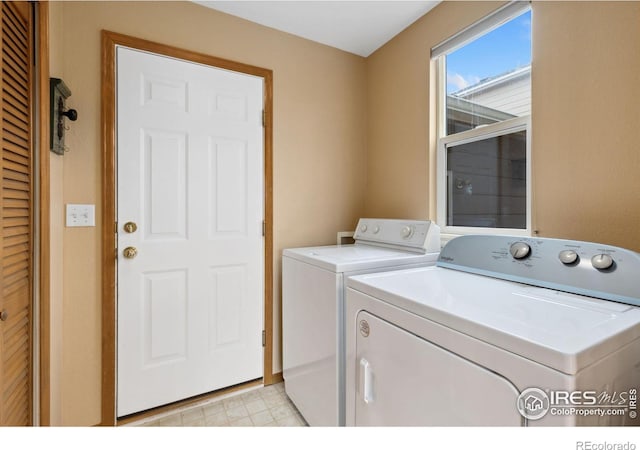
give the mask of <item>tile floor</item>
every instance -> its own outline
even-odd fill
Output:
[[[225,396],[159,415],[150,417],[125,425],[126,426],[154,426],[177,427],[226,426],[307,426],[306,422],[286,395],[283,383],[279,383],[271,386],[253,388]]]

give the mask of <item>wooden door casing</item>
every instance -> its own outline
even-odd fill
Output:
[[[265,334],[263,383],[267,385],[282,381],[281,374],[273,374],[273,265],[274,261],[273,250],[273,76],[272,70],[245,64],[109,31],[102,30],[102,69],[101,73],[102,85],[102,188],[102,225],[104,231],[102,237],[102,328],[103,337],[102,356],[102,425],[112,426],[118,423],[116,416],[116,268],[115,260],[116,253],[116,178],[115,174],[116,162],[116,98],[115,85],[116,47],[122,46],[186,60],[211,66],[262,77],[265,81],[264,102],[265,107],[264,116],[264,198],[264,234],[265,238],[264,261],[264,312]]]

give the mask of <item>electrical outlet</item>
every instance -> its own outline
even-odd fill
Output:
[[[91,227],[95,226],[95,205],[91,204],[66,204],[66,227]]]

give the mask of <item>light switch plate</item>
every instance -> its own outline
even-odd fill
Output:
[[[66,204],[66,227],[91,227],[95,226],[95,205],[91,204]]]

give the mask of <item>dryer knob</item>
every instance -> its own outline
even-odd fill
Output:
[[[578,254],[573,250],[564,250],[560,252],[558,256],[561,262],[566,265],[570,265],[576,263],[579,259]]]
[[[361,225],[360,229],[362,232],[366,232],[368,228],[366,224],[362,224],[364,225]]]
[[[373,233],[375,234],[379,233],[380,229],[380,226],[376,225],[373,229]]]
[[[510,252],[514,259],[520,260],[525,258],[530,255],[531,250],[530,246],[524,242],[517,242],[512,244],[510,248]]]
[[[607,254],[599,254],[591,257],[591,262],[593,267],[599,270],[606,270],[612,267],[614,262],[611,256]]]
[[[414,231],[413,227],[408,226],[404,226],[401,231],[401,233],[402,237],[406,239],[412,236],[412,235]]]

